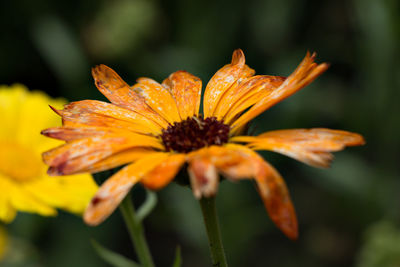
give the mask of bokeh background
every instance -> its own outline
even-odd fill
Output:
[[[130,84],[143,75],[161,81],[175,70],[184,69],[200,77],[204,85],[217,69],[230,61],[232,50],[243,48],[248,63],[259,74],[289,76],[308,50],[318,52],[317,62],[331,62],[331,68],[311,85],[259,116],[253,124],[254,133],[273,129],[325,127],[354,131],[364,135],[368,145],[336,153],[336,160],[330,170],[315,169],[280,155],[269,153],[263,154],[280,172],[286,180],[297,211],[300,227],[300,239],[296,242],[289,241],[272,224],[252,183],[248,181],[237,183],[222,182],[217,199],[223,238],[230,266],[322,266],[391,267],[400,266],[400,180],[399,173],[400,145],[400,2],[395,0],[348,0],[330,1],[306,0],[191,1],[183,0],[164,1],[158,0],[88,0],[82,1],[19,0],[0,2],[0,84],[23,83],[31,89],[42,90],[54,97],[63,97],[71,101],[86,99],[105,99],[94,86],[90,73],[91,66],[102,63],[112,67]],[[106,266],[91,247],[90,238],[110,248],[136,260],[121,217],[117,211],[108,221],[96,228],[86,227],[78,217],[63,212],[57,218],[46,218],[21,213],[14,222],[6,227],[12,239],[13,260],[0,266],[41,266],[45,267]],[[158,193],[159,204],[145,222],[146,233],[157,266],[172,266],[176,246],[181,246],[184,267],[210,266],[208,247],[199,207],[188,189],[172,184]],[[133,193],[137,206],[144,200],[143,189],[137,187]]]

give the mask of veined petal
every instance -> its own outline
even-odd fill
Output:
[[[151,133],[158,134],[161,130],[161,126],[158,124],[139,113],[130,110],[126,108],[120,107],[116,105],[100,101],[92,100],[84,100],[82,101],[72,102],[64,106],[64,110],[60,113],[61,117],[64,113],[66,117],[62,119],[74,119],[74,121],[80,121],[85,122],[84,119],[80,119],[80,116],[87,114],[96,114],[98,118],[108,120],[110,119],[110,117],[116,121],[120,121],[126,125],[127,121],[133,125],[129,129],[134,129],[138,132],[143,133]],[[88,119],[87,124],[94,124]]]
[[[180,116],[182,120],[184,120],[195,115],[197,116],[199,112],[200,103],[201,99],[201,90],[202,84],[201,80],[197,77],[185,71],[178,71],[171,74],[168,78],[164,80],[162,84],[167,87],[174,97],[176,101]]]
[[[104,221],[116,208],[128,193],[133,186],[145,175],[163,161],[168,158],[168,153],[154,153],[149,155],[148,155],[125,167],[107,180],[100,188],[90,203],[85,212],[84,216],[84,220],[87,224],[95,226]]]
[[[112,134],[100,136],[96,136],[84,139],[75,140],[43,153],[43,159],[46,164],[50,166],[49,173],[51,175],[59,175],[68,174],[74,172],[77,166],[86,166],[94,163],[113,154],[126,149],[136,147],[150,147],[162,149],[163,147],[157,138],[149,136],[131,133],[125,134],[121,131],[118,135]]]
[[[186,158],[185,154],[171,154],[171,155],[143,177],[140,182],[147,188],[153,190],[158,190],[162,188],[168,184],[173,180],[180,169],[185,162]]]
[[[251,148],[257,150],[268,150],[280,153],[315,167],[328,167],[334,156],[329,152],[342,150],[347,146],[353,146],[365,144],[362,136],[358,134],[345,131],[327,129],[323,128],[315,128],[313,129],[300,129],[280,130],[267,132],[258,136],[239,136],[231,138],[231,142],[245,142]]]
[[[154,150],[148,148],[137,147],[125,150],[124,150],[111,155],[94,163],[89,165],[85,164],[78,172],[87,172],[94,173],[99,172],[110,169],[130,163],[134,162],[141,158],[153,153],[154,153]]]
[[[240,83],[242,79],[252,76],[254,74],[254,70],[245,65],[245,57],[243,51],[240,49],[238,49],[233,52],[231,64],[226,65],[216,72],[207,85],[205,90],[203,103],[204,107],[203,109],[205,117],[211,117],[216,115],[215,112],[216,109],[219,104],[220,100],[223,95],[230,87],[235,86]]]
[[[316,54],[310,55],[308,52],[306,56],[297,68],[279,87],[274,90],[272,90],[260,101],[253,106],[246,112],[233,122],[231,134],[233,135],[237,134],[244,125],[264,111],[279,102],[301,89],[310,83],[314,80],[328,68],[328,64],[324,63],[317,65],[314,61]]]
[[[147,105],[144,98],[134,91],[130,87],[117,73],[110,68],[104,65],[100,65],[92,68],[92,74],[95,80],[95,83],[100,92],[110,100],[113,104],[132,110],[157,123],[162,127],[167,127],[168,123],[160,116]]]
[[[286,78],[279,76],[257,75],[259,76],[254,76],[247,79],[243,82],[234,90],[229,91],[229,94],[224,95],[224,100],[225,104],[219,106],[224,107],[220,112],[221,119],[224,119],[225,123],[230,124],[244,111],[260,101],[265,97],[273,90],[277,88],[283,83]]]
[[[156,112],[167,121],[171,124],[181,121],[178,109],[175,100],[169,91],[164,87],[160,84],[153,80],[148,78],[139,78],[136,84],[131,87],[134,91],[143,97],[148,105]]]

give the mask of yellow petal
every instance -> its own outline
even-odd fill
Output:
[[[207,85],[205,90],[203,103],[204,107],[203,109],[205,117],[209,117],[216,116],[215,111],[218,105],[220,100],[223,95],[230,87],[235,86],[243,79],[251,76],[254,74],[254,70],[250,69],[245,63],[245,57],[243,51],[238,49],[233,52],[231,64],[226,65],[216,72]]]
[[[174,97],[176,101],[180,116],[182,120],[184,120],[195,115],[197,116],[199,111],[201,96],[201,91],[202,83],[200,79],[193,75],[185,71],[178,71],[171,74],[168,78],[164,80],[162,84],[167,87]]]
[[[56,210],[50,206],[42,202],[24,188],[17,183],[3,177],[4,178],[0,178],[0,182],[2,186],[8,193],[8,200],[11,206],[16,210],[27,212],[37,213],[44,216],[53,216],[57,214]]]
[[[183,154],[171,154],[168,158],[161,163],[143,177],[140,182],[147,188],[153,190],[158,190],[169,184],[173,180],[180,169],[186,160],[186,156]]]
[[[23,188],[41,202],[53,207],[61,208],[70,212],[78,213],[78,214],[82,213],[96,192],[98,188],[91,175],[87,174],[77,174],[79,175],[66,176],[54,178],[47,175],[31,182],[21,185]]]
[[[306,56],[303,60],[298,67],[279,87],[274,90],[272,90],[260,101],[253,106],[246,112],[233,122],[232,127],[231,134],[234,135],[239,133],[241,128],[242,127],[251,120],[270,107],[288,97],[304,87],[310,83],[314,80],[320,75],[328,68],[328,64],[324,63],[319,65],[317,65],[314,61],[316,54],[310,55],[308,52]]]
[[[171,124],[181,121],[178,109],[175,100],[169,91],[164,87],[155,81],[151,79],[147,78],[139,78],[136,84],[132,86],[132,90],[133,90],[137,93],[144,98],[148,106],[149,106],[162,117]]]
[[[342,150],[347,146],[353,146],[365,144],[363,137],[358,134],[345,131],[335,130],[320,128],[315,128],[313,129],[300,129],[280,130],[267,132],[258,136],[239,136],[231,138],[231,142],[241,142],[248,143],[248,146],[256,150],[268,150],[283,154],[315,167],[328,167],[334,156],[329,152]]]
[[[168,153],[153,153],[125,167],[107,180],[104,184],[102,184],[99,190],[94,197],[87,208],[84,215],[84,219],[87,224],[94,226],[99,224],[102,222],[113,212],[135,184],[145,175],[163,161],[168,158]]]
[[[127,83],[123,81],[121,77],[114,71],[110,68],[104,65],[99,65],[92,69],[92,74],[96,85],[100,92],[104,95],[114,104],[131,110],[136,112],[164,127],[168,125],[166,121],[146,104],[145,99],[134,91],[130,87]]]

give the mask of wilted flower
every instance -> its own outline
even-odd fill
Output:
[[[199,114],[202,84],[200,79],[184,71],[176,71],[160,84],[151,79],[141,77],[134,86],[129,86],[109,67],[102,65],[95,67],[92,72],[97,87],[112,103],[89,100],[70,103],[61,110],[53,109],[63,118],[63,126],[44,130],[43,135],[67,141],[64,145],[53,149],[43,154],[44,162],[50,166],[49,175],[61,175],[85,172],[96,172],[128,164],[103,184],[85,212],[84,219],[89,225],[97,225],[107,218],[136,183],[140,182],[146,187],[156,191],[171,182],[182,166],[187,162],[191,187],[196,198],[209,197],[216,194],[219,182],[218,172],[230,180],[254,179],[271,219],[288,237],[295,239],[298,234],[296,215],[285,184],[278,172],[252,150],[269,150],[284,154],[313,166],[328,167],[332,158],[331,151],[338,151],[347,146],[363,144],[363,139],[359,134],[329,129],[302,129],[271,131],[257,136],[244,136],[244,130],[249,122],[264,111],[307,85],[328,68],[327,64],[314,64],[315,55],[307,54],[297,69],[287,78],[278,76],[254,75],[254,70],[245,65],[245,58],[242,50],[235,50],[230,64],[219,69],[206,86],[203,99],[203,114]]]
[[[48,139],[40,135],[40,130],[51,125],[57,124],[58,118],[48,110],[47,105],[62,106],[65,102],[61,100],[52,99],[41,92],[30,92],[23,85],[0,86],[0,111],[1,117],[0,140],[0,221],[9,222],[13,220],[17,211],[31,212],[46,216],[56,215],[56,208],[61,208],[76,213],[82,212],[98,188],[89,174],[83,174],[71,176],[67,176],[57,179],[46,174],[47,167],[41,160],[41,153],[61,143],[60,141]]]

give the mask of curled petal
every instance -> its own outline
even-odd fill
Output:
[[[296,240],[298,236],[298,226],[296,214],[286,186],[284,181],[280,175],[271,165],[264,161],[260,161],[257,170],[255,179],[257,183],[258,190],[271,219],[284,234],[291,239]]]
[[[231,139],[234,142],[245,142],[251,148],[257,150],[268,150],[283,154],[315,167],[320,167],[327,168],[334,157],[330,152],[342,150],[347,146],[353,146],[365,144],[362,136],[358,134],[345,131],[327,129],[323,128],[315,128],[313,129],[300,129],[280,130],[268,132],[255,137],[253,136],[238,136]]]
[[[144,98],[148,106],[149,106],[162,117],[171,124],[175,122],[181,121],[177,105],[174,98],[168,90],[154,80],[147,78],[141,78],[137,80],[137,82],[132,88],[134,91]]]
[[[100,65],[93,68],[92,71],[93,78],[95,79],[95,83],[100,92],[110,100],[115,105],[129,109],[142,115],[148,119],[158,124],[163,127],[168,126],[167,122],[147,105],[144,98],[134,91],[130,87],[127,83],[123,81],[121,77],[114,71],[110,68],[104,65]]]
[[[209,117],[216,116],[215,111],[219,103],[221,98],[231,87],[235,87],[244,79],[253,75],[254,71],[245,64],[245,57],[243,51],[240,49],[238,49],[233,52],[231,64],[226,65],[216,72],[207,85],[205,90],[203,103],[204,107],[203,109],[205,117]]]
[[[162,188],[168,184],[173,180],[180,169],[185,162],[186,158],[184,154],[171,154],[169,157],[144,176],[141,180],[141,183],[147,188],[153,190],[158,190]]]
[[[162,84],[171,92],[175,99],[179,110],[180,117],[184,120],[195,115],[198,115],[200,105],[201,95],[201,89],[202,83],[200,79],[193,75],[185,71],[178,71],[171,74],[168,78],[164,80]]]
[[[190,179],[191,187],[194,195],[198,200],[202,197],[209,197],[213,196],[217,193],[218,187],[219,179],[216,167],[206,158],[200,157],[194,157],[189,161],[189,165],[188,170]]]
[[[267,93],[263,98],[235,121],[232,124],[232,129],[231,134],[234,135],[240,132],[241,129],[244,125],[267,109],[286,98],[293,94],[307,85],[317,78],[320,75],[328,68],[328,64],[324,63],[319,65],[313,62],[316,56],[315,53],[311,55],[308,52],[306,56],[294,72],[277,88]]]
[[[153,153],[125,167],[107,180],[100,188],[88,206],[84,214],[84,221],[89,225],[95,226],[104,221],[118,206],[134,185],[146,174],[168,157],[168,153]]]

